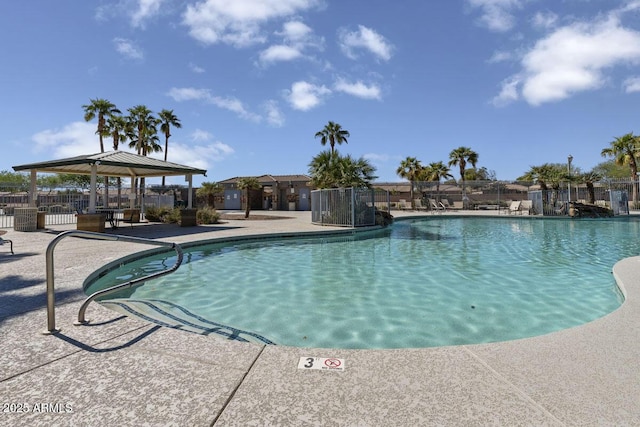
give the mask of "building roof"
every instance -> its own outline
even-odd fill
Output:
[[[140,177],[150,177],[184,175],[206,175],[206,170],[195,168],[122,151],[110,151],[108,152],[79,156],[56,160],[13,166],[14,171],[35,170],[39,172],[60,173],[90,175],[92,166],[97,165],[97,175],[101,176]]]
[[[267,174],[259,176],[255,176],[259,183],[264,184],[278,183],[299,182],[308,182],[312,179],[309,176],[300,174],[288,175],[276,175]],[[238,180],[247,177],[234,177],[219,181],[219,184],[235,184]]]

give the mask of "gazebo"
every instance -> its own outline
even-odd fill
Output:
[[[15,166],[12,167],[16,171],[31,171],[29,202],[31,207],[36,207],[36,172],[90,175],[90,197],[88,209],[89,214],[96,212],[96,185],[98,176],[107,176],[131,178],[132,194],[134,190],[134,183],[136,178],[142,178],[166,176],[184,176],[189,188],[187,206],[188,210],[193,207],[192,184],[193,175],[206,175],[206,170],[195,168],[122,151],[111,151],[107,152],[73,157]],[[133,209],[134,200],[130,202]]]

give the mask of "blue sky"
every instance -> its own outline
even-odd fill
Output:
[[[599,153],[617,136],[640,131],[640,0],[435,0],[369,1],[335,0],[123,0],[115,1],[30,0],[1,2],[0,9],[0,35],[3,41],[0,65],[0,91],[3,107],[0,171],[15,165],[100,151],[95,122],[84,123],[82,106],[94,98],[106,98],[123,111],[141,103],[155,112],[172,108],[184,126],[172,132],[168,160],[209,170],[206,178],[195,178],[195,183],[246,175],[307,173],[309,160],[324,148],[314,136],[331,119],[352,133],[347,144],[339,147],[341,153],[367,157],[377,168],[378,181],[400,181],[395,172],[401,160],[411,155],[426,163],[448,160],[450,150],[467,145],[479,154],[479,166],[495,171],[498,179],[516,179],[532,166],[550,162],[563,164],[571,153],[574,165],[586,171],[604,160]]]

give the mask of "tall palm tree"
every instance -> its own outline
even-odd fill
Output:
[[[468,204],[468,200],[466,196],[465,187],[465,171],[467,163],[468,163],[475,167],[479,157],[477,153],[468,147],[461,146],[461,147],[455,149],[450,152],[449,157],[450,159],[448,163],[449,166],[453,166],[458,165],[462,182],[463,204],[466,208]]]
[[[203,182],[200,188],[198,188],[196,192],[196,196],[200,198],[206,199],[208,206],[215,208],[215,195],[221,192],[223,189],[222,185],[216,182]]]
[[[96,134],[98,134],[99,138],[101,153],[104,152],[103,136],[107,118],[116,114],[120,114],[122,112],[114,106],[116,105],[105,99],[97,98],[95,99],[90,99],[90,104],[84,105],[82,107],[85,113],[84,118],[87,122],[91,121],[95,118],[98,117],[98,122]]]
[[[261,185],[258,180],[254,177],[245,177],[239,179],[237,183],[238,188],[245,191],[246,206],[245,207],[245,218],[248,218],[250,214],[251,202],[251,190],[256,190],[261,188]]]
[[[418,177],[421,171],[422,167],[421,162],[417,158],[409,156],[402,160],[395,173],[402,178],[407,179],[410,183],[410,193],[411,203],[413,207],[414,201],[414,182]]]
[[[152,111],[143,105],[138,105],[128,109],[129,115],[126,120],[129,122],[129,148],[135,148],[138,154],[145,156],[152,152],[162,152],[162,147],[159,143],[159,139],[157,135],[157,131],[158,119],[154,117]],[[145,182],[145,178],[140,178],[140,194],[144,194]],[[136,183],[134,181],[134,187],[137,187]]]
[[[631,174],[631,179],[633,183],[633,204],[636,205],[638,200],[638,188],[636,184],[638,168],[638,156],[640,156],[640,137],[632,135],[634,133],[628,133],[620,137],[616,137],[615,140],[610,142],[610,147],[603,149],[601,153],[602,157],[614,157],[616,165],[629,165]]]
[[[321,137],[321,145],[325,146],[328,142],[330,145],[332,156],[335,150],[334,148],[336,144],[348,143],[347,137],[350,137],[350,133],[346,130],[342,129],[341,125],[335,122],[329,121],[327,125],[320,131],[316,132],[315,136],[316,138]]]
[[[94,99],[90,99],[90,103],[82,106],[85,113],[84,118],[87,123],[97,117],[98,121],[96,134],[99,136],[100,147],[101,153],[104,153],[104,148],[103,137],[105,134],[106,119],[116,114],[120,114],[122,112],[114,106],[116,105],[105,99],[98,98]],[[105,207],[108,208],[109,194],[109,181],[108,176],[104,176],[105,192]]]
[[[168,141],[171,135],[170,131],[172,126],[178,129],[182,127],[180,121],[177,116],[175,116],[172,110],[162,109],[158,115],[160,122],[160,131],[164,134],[165,138],[164,157],[164,161],[166,162],[168,158]],[[165,187],[165,175],[162,178],[162,186]]]
[[[126,118],[118,114],[109,116],[106,121],[104,130],[105,134],[111,137],[113,142],[113,149],[117,151],[121,142],[124,143],[126,142],[130,133],[129,130],[129,124]],[[117,202],[118,210],[121,206],[121,194],[122,182],[121,177],[117,176]]]

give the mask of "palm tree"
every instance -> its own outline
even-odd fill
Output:
[[[577,182],[585,183],[587,188],[588,198],[588,203],[595,204],[595,193],[594,182],[598,181],[603,178],[600,174],[592,170],[592,171],[581,174],[576,177]]]
[[[326,149],[314,157],[309,165],[309,173],[311,177],[310,185],[319,189],[325,188],[356,187],[370,187],[372,181],[376,178],[373,174],[375,173],[375,168],[364,158],[355,159],[349,155],[345,156],[341,156],[338,151],[331,152]]]
[[[449,155],[450,159],[448,163],[449,166],[453,166],[458,165],[462,182],[463,205],[466,209],[468,206],[468,198],[466,197],[465,186],[465,171],[467,163],[470,163],[474,168],[478,160],[478,154],[474,151],[467,147],[462,146],[458,148],[451,151]]]
[[[87,123],[97,117],[98,121],[96,134],[98,134],[99,138],[101,153],[104,153],[103,135],[105,135],[104,129],[106,124],[106,119],[116,114],[120,114],[122,112],[114,106],[116,105],[105,99],[98,98],[94,99],[90,99],[90,104],[84,105],[82,107],[85,113],[84,118]]]
[[[157,129],[158,119],[154,117],[152,111],[143,105],[138,105],[128,109],[129,115],[127,119],[130,125],[131,134],[129,136],[130,141],[129,148],[135,148],[138,154],[145,156],[150,152],[158,152],[162,151],[162,147],[158,144]]]
[[[640,137],[632,135],[634,133],[628,133],[620,137],[616,137],[614,141],[610,142],[610,147],[603,149],[601,153],[602,157],[614,157],[616,165],[629,165],[631,174],[631,178],[633,185],[633,204],[636,205],[638,200],[638,188],[636,183],[638,168],[637,160],[640,153]]]
[[[158,152],[162,151],[162,147],[159,143],[159,139],[157,135],[157,129],[158,119],[154,117],[152,111],[143,105],[138,105],[128,109],[129,115],[127,118],[130,133],[128,136],[130,140],[129,145],[130,148],[135,148],[138,154],[145,156],[152,152]],[[140,178],[140,193],[144,194],[145,178]],[[135,181],[133,186],[136,187]]]
[[[346,130],[342,129],[341,125],[335,122],[329,121],[327,125],[320,131],[316,132],[315,136],[316,138],[321,137],[321,145],[325,145],[329,142],[331,149],[331,153],[333,156],[335,149],[334,150],[335,144],[349,143],[348,142],[346,137],[350,137],[350,133]]]
[[[172,126],[176,128],[181,128],[181,123],[179,119],[174,115],[173,110],[162,109],[158,115],[160,122],[160,131],[165,135],[164,161],[166,162],[168,158],[168,141],[171,135],[170,130]],[[165,187],[165,175],[162,178],[162,186]]]
[[[412,207],[414,203],[414,182],[418,177],[421,171],[422,167],[421,163],[416,157],[407,157],[401,161],[400,166],[396,169],[396,174],[402,178],[407,179],[410,183],[410,195]]]
[[[337,186],[345,188],[350,187],[371,187],[371,182],[377,177],[374,176],[375,168],[367,160],[362,157],[355,159],[349,155],[345,156],[338,156],[334,159],[335,163],[333,168]]]
[[[427,166],[423,168],[421,175],[426,181],[435,181],[437,189],[436,188],[437,200],[440,201],[439,185],[441,179],[453,178],[453,174],[450,174],[450,169],[441,161],[437,162],[432,162]]]
[[[129,134],[129,124],[125,117],[118,115],[112,115],[107,118],[104,131],[106,135],[111,136],[113,143],[113,149],[117,151],[119,147],[120,142],[125,143]],[[121,177],[117,176],[117,205],[119,210],[121,204],[121,192],[122,182]]]
[[[246,201],[245,212],[245,218],[248,218],[250,214],[251,200],[250,196],[251,194],[251,190],[256,190],[261,188],[261,185],[258,180],[254,177],[245,177],[239,179],[237,183],[238,188],[246,191],[245,196]]]
[[[221,192],[223,189],[222,185],[216,182],[203,182],[200,188],[197,189],[196,194],[197,197],[206,199],[208,206],[215,208],[215,195]]]
[[[90,99],[90,104],[84,105],[82,107],[85,113],[84,118],[87,123],[97,117],[98,119],[97,129],[96,133],[99,137],[100,147],[101,153],[104,153],[103,135],[105,135],[105,131],[106,119],[116,114],[120,114],[121,113],[114,104],[107,100],[100,98]],[[104,177],[105,187],[105,207],[108,208],[109,194],[109,180],[107,176]]]

